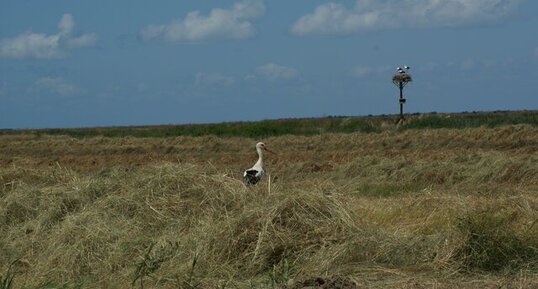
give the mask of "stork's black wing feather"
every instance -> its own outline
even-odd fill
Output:
[[[258,171],[254,169],[249,169],[251,170],[246,170],[245,173],[245,175],[252,176],[256,176],[258,173]]]
[[[253,169],[245,171],[244,176],[244,178],[245,182],[249,185],[253,185],[257,183],[260,179],[261,178],[257,177],[258,171]]]

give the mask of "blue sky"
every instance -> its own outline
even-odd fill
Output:
[[[409,65],[415,81],[404,89],[408,101],[404,109],[409,112],[447,112],[507,109],[538,109],[538,94],[536,88],[538,57],[538,1],[522,0],[387,0],[328,1],[314,0],[239,0],[231,1],[169,0],[153,1],[133,0],[98,1],[58,0],[0,0],[0,128],[35,128],[213,122],[293,117],[312,117],[328,115],[360,115],[398,112],[398,90],[389,81],[397,66]]]

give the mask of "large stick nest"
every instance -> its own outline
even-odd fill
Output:
[[[401,73],[397,72],[392,78],[393,83],[397,84],[400,83],[405,83],[413,81],[411,75],[404,72],[405,73]]]

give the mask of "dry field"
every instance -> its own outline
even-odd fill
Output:
[[[98,137],[76,139],[71,137],[28,134],[3,134],[0,138],[0,288],[27,288],[307,288],[306,280],[317,277],[356,283],[341,288],[538,288],[538,127],[531,125],[512,125],[491,128],[396,130],[388,129],[379,133],[321,134],[313,136],[282,136],[263,139],[278,155],[268,155],[267,165],[272,183],[266,177],[258,186],[247,188],[241,181],[241,172],[256,161],[254,145],[258,139],[231,137],[114,138]]]

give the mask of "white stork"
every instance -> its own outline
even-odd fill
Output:
[[[243,177],[247,185],[253,185],[257,183],[262,177],[265,173],[264,168],[264,162],[263,164],[264,157],[263,152],[264,150],[270,152],[270,153],[274,153],[272,150],[268,149],[264,143],[260,142],[256,144],[256,150],[259,156],[258,160],[254,165],[254,166],[244,171]]]

